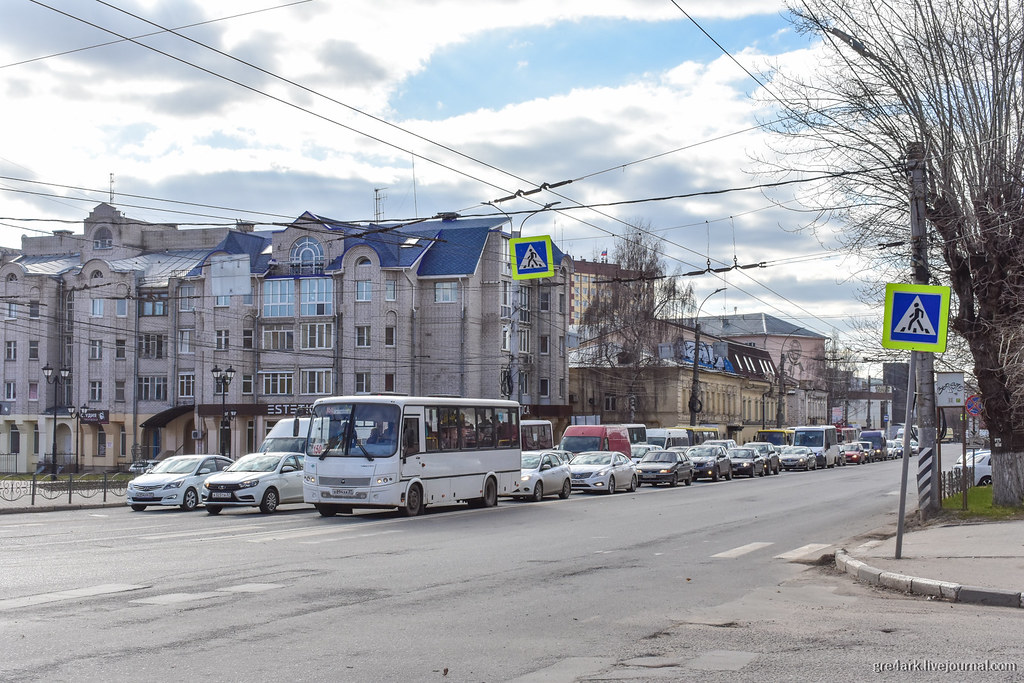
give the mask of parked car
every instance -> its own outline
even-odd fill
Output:
[[[648,452],[637,465],[637,472],[640,485],[647,483],[656,486],[662,483],[667,483],[670,487],[675,487],[679,481],[683,481],[684,485],[689,486],[693,480],[693,465],[685,453],[673,450],[655,450]]]
[[[219,514],[225,506],[236,507],[258,507],[262,513],[272,513],[282,504],[303,503],[303,454],[270,452],[248,454],[232,464],[226,470],[212,475],[204,481],[201,493],[201,499],[210,515]]]
[[[135,511],[143,511],[149,506],[177,506],[186,511],[194,510],[201,501],[200,494],[203,482],[212,475],[224,470],[232,464],[231,460],[222,456],[200,455],[182,455],[169,457],[161,461],[150,470],[129,482],[127,488],[127,504]]]
[[[153,459],[149,460],[137,460],[131,463],[128,468],[128,473],[140,474],[145,472],[156,465],[160,461]]]
[[[757,476],[764,476],[765,470],[765,460],[763,455],[757,449],[746,447],[738,447],[729,449],[728,454],[730,461],[732,473],[737,476],[745,474],[751,478]]]
[[[568,463],[569,453],[555,450],[541,450],[539,451],[523,451],[521,458],[521,478],[510,494],[516,498],[527,498],[534,501],[541,501],[544,496],[557,494],[563,500],[571,495],[571,473]]]
[[[865,464],[868,460],[868,454],[862,445],[856,442],[854,443],[840,445],[840,450],[843,453],[845,464]]]
[[[765,474],[779,474],[781,470],[780,448],[769,442],[761,442],[755,441],[744,444],[744,447],[750,448],[754,448],[760,452],[764,458],[765,470]]]
[[[987,450],[982,451],[977,451],[972,457],[968,456],[968,468],[974,470],[974,486],[987,486],[992,484],[991,467],[991,452]],[[954,471],[958,476],[960,473],[960,468],[955,466]]]
[[[817,465],[817,460],[815,455],[811,448],[802,446],[788,446],[784,448],[780,457],[782,466],[786,470],[796,470],[798,469],[807,471],[816,469]]]
[[[598,491],[612,494],[619,490],[634,491],[638,485],[636,466],[629,458],[617,451],[584,451],[574,456],[569,463],[572,488],[587,491]]]
[[[686,454],[692,462],[695,480],[702,477],[717,481],[723,477],[727,480],[732,480],[732,471],[731,462],[724,447],[720,445],[709,445],[706,441],[704,444],[687,449]]]

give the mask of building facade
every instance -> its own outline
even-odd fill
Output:
[[[0,470],[26,472],[56,460],[59,469],[123,469],[130,461],[186,453],[226,452],[235,457],[255,449],[276,420],[301,412],[317,398],[330,395],[384,392],[527,398],[524,413],[540,417],[568,414],[566,335],[573,261],[556,250],[555,277],[520,285],[518,300],[513,302],[507,219],[464,219],[452,214],[408,225],[353,225],[307,213],[277,231],[263,232],[248,226],[186,229],[131,220],[108,204],[99,204],[85,220],[83,234],[57,230],[53,236],[23,238],[22,251],[5,256],[0,267],[5,299],[3,395],[0,429]],[[513,328],[519,341],[519,381],[514,388],[508,380]]]

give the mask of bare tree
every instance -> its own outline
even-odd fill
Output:
[[[931,283],[950,285],[955,295],[951,325],[968,345],[985,405],[985,418],[993,439],[994,503],[1019,506],[1024,498],[1024,363],[1020,351],[1024,330],[1024,1],[1010,0],[791,0],[792,21],[799,30],[821,36],[824,42],[812,76],[775,75],[767,90],[783,106],[783,123],[774,126],[783,141],[775,170],[790,174],[802,172],[829,176],[802,196],[806,205],[821,211],[813,230],[838,230],[844,247],[874,255],[882,281],[908,281],[910,224],[903,154],[915,140],[925,144]]]
[[[667,272],[664,255],[660,251],[661,245],[647,223],[635,222],[628,233],[616,239],[610,259],[614,267],[598,283],[596,298],[591,299],[581,317],[581,344],[591,346],[590,361],[616,367],[630,368],[628,386],[622,388],[626,395],[631,395],[644,377],[646,369],[662,364],[657,352],[659,343],[666,341],[660,320],[668,313],[693,307],[693,287],[680,288],[677,274]]]

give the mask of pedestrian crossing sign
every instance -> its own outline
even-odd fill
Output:
[[[539,236],[526,238],[510,238],[510,244],[513,279],[517,280],[548,277],[554,276],[554,263],[552,242],[550,236]]]
[[[918,285],[888,283],[886,287],[886,295],[882,346],[886,348],[930,352],[945,352],[950,300],[950,288],[942,286]]]

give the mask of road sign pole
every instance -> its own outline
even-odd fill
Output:
[[[906,506],[907,489],[909,474],[909,460],[911,453],[910,440],[912,429],[916,379],[917,356],[920,352],[912,350],[909,368],[903,442],[903,456],[898,519],[895,552],[895,559],[902,559],[902,544]]]

